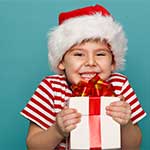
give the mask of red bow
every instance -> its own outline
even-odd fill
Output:
[[[92,79],[87,82],[82,81],[80,82],[76,85],[72,85],[71,88],[73,92],[73,96],[115,96],[114,89],[113,91],[113,86],[109,83],[103,80],[97,75],[95,75]]]

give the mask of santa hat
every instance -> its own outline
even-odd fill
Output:
[[[111,49],[114,56],[114,59],[116,63],[116,70],[122,69],[124,65],[125,59],[124,60],[126,49],[127,51],[127,40],[124,33],[122,26],[117,22],[114,19],[108,11],[104,7],[99,5],[94,5],[96,6],[90,6],[82,8],[67,12],[64,12],[60,13],[59,18],[59,25],[51,30],[48,34],[48,57],[51,67],[52,70],[58,73],[63,73],[57,67],[63,56],[68,49],[75,44],[81,42],[85,39],[93,39],[100,38],[101,40],[106,39],[109,44],[111,45]]]

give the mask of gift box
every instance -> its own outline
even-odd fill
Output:
[[[97,97],[93,97],[89,96],[91,97],[71,97],[69,101],[69,106],[70,108],[74,108],[76,109],[82,114],[81,121],[74,130],[71,131],[70,138],[70,150],[97,150],[120,149],[121,145],[120,129],[120,125],[116,122],[109,116],[106,114],[106,110],[105,107],[109,105],[112,102],[117,101],[120,99],[117,97],[103,96]]]

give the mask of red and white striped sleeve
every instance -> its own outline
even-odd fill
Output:
[[[131,116],[132,123],[134,124],[136,123],[146,116],[146,114],[141,105],[134,91],[129,83],[129,82],[126,76],[123,75],[119,73],[113,73],[110,78],[109,80],[112,85],[113,85],[116,95],[123,95],[125,98],[126,102],[130,104],[132,113]]]
[[[21,114],[28,119],[32,121],[38,125],[42,128],[46,130],[49,127],[55,122],[55,118],[56,114],[54,108],[54,97],[52,87],[51,85],[46,78],[44,79],[43,79],[34,93],[30,100],[27,104],[25,108],[21,111]]]
[[[146,114],[141,105],[134,91],[129,83],[128,79],[126,77],[126,79],[122,87],[121,93],[125,98],[126,102],[128,102],[130,104],[132,113],[131,116],[132,123],[134,124],[136,123],[146,116]]]

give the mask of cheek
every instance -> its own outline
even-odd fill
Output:
[[[104,62],[106,66],[111,67],[113,65],[113,61],[111,56],[109,57],[107,57],[104,61]]]
[[[78,61],[74,62],[75,61],[71,61],[71,63],[68,63],[66,67],[66,69],[71,70],[73,72],[74,72],[78,71],[81,65]]]
[[[107,58],[103,58],[105,59],[100,59],[97,61],[99,65],[103,68],[109,68],[112,64],[112,62]]]
[[[102,58],[99,62],[99,65],[101,69],[105,72],[109,72],[108,73],[113,71],[114,69],[114,64],[112,64],[112,59],[110,58],[105,59],[107,58],[103,59]]]
[[[80,64],[77,62],[73,62],[65,64],[65,71],[68,81],[73,84],[77,84],[80,80],[80,77],[78,73],[79,73],[80,68]]]
[[[108,63],[104,65],[104,69],[108,72],[112,72],[114,69],[114,65],[112,63]]]

